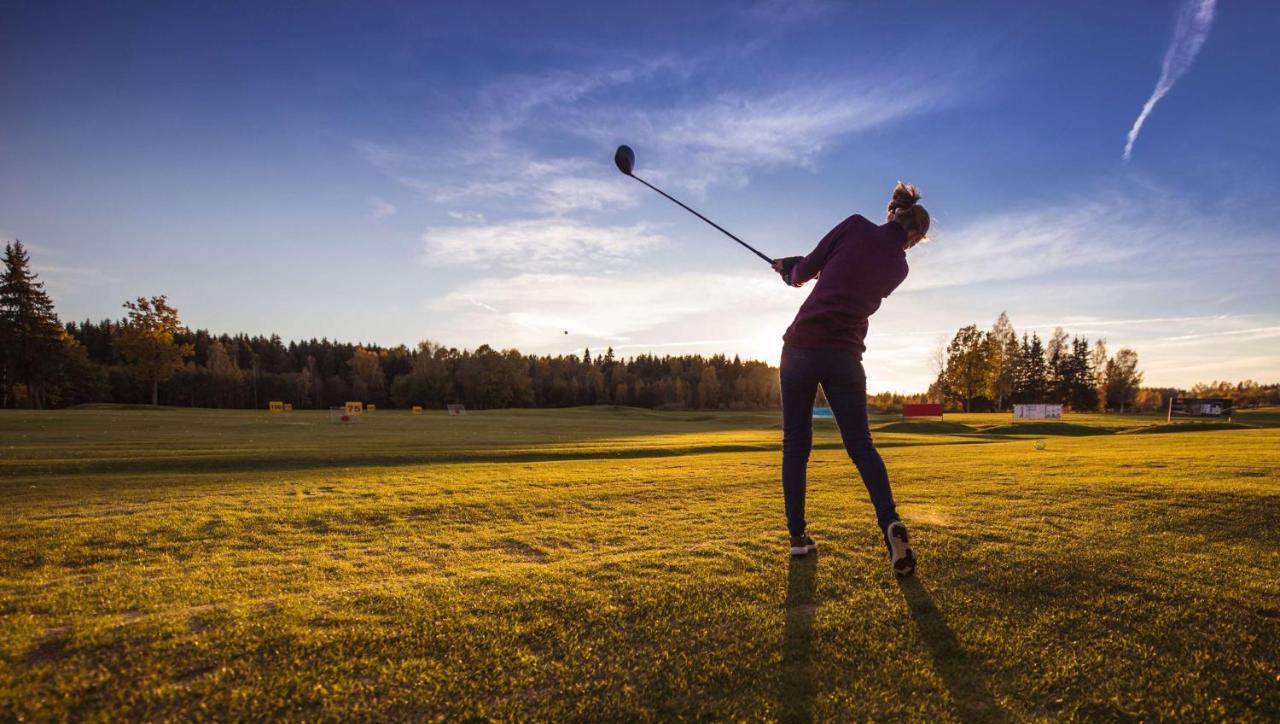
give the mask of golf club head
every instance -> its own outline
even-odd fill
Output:
[[[620,171],[628,176],[632,175],[635,162],[635,154],[629,146],[625,145],[620,145],[615,152],[615,163]]]

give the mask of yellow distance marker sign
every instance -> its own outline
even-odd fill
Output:
[[[364,407],[362,402],[358,401],[347,401],[345,404],[345,410],[348,415],[357,415],[362,414]]]
[[[279,413],[285,411],[284,404],[282,401],[269,401],[269,412],[274,413]]]
[[[423,415],[423,407],[419,405],[412,406],[412,415]]]

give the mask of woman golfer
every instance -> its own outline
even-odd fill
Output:
[[[817,549],[807,532],[805,516],[806,469],[812,443],[812,414],[817,387],[821,385],[832,408],[843,442],[869,493],[890,555],[892,569],[899,575],[909,575],[915,570],[915,557],[909,543],[907,530],[897,513],[885,465],[872,443],[867,413],[865,372],[861,361],[869,318],[909,274],[905,252],[927,236],[930,220],[927,210],[918,204],[920,195],[916,187],[898,182],[888,206],[886,223],[878,225],[859,215],[853,215],[831,230],[808,256],[778,259],[772,263],[787,284],[798,287],[817,277],[818,281],[785,333],[781,365],[783,443],[782,479],[792,555],[805,555]]]

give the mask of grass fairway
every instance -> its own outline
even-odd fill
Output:
[[[886,418],[877,437],[922,561],[918,577],[900,582],[892,577],[866,495],[829,422],[820,422],[811,468],[809,516],[821,553],[798,562],[787,559],[777,463],[780,432],[776,413],[666,413],[608,408],[473,413],[462,419],[381,410],[350,426],[329,425],[325,413],[100,409],[0,414],[0,720],[253,718],[342,719],[605,719],[682,718],[823,720],[1208,719],[1277,720],[1280,706],[1280,414],[1238,415],[1239,428],[1153,427],[1158,418],[1081,415],[1065,425],[1009,426],[1008,416],[948,416],[948,424],[907,426]]]

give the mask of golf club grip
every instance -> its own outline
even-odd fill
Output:
[[[707,223],[752,252],[771,265],[773,260],[747,243],[725,229],[701,214],[665,192],[641,178],[632,174],[633,178],[670,200]]]

